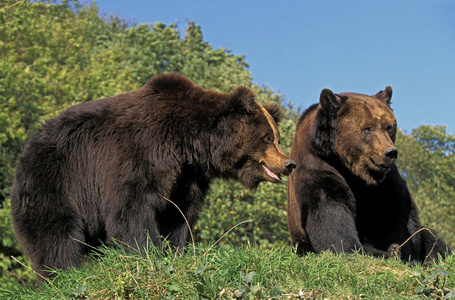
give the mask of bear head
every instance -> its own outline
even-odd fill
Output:
[[[321,93],[319,107],[319,123],[318,127],[323,145],[329,154],[355,175],[359,177],[369,185],[375,185],[383,181],[386,175],[397,158],[398,151],[394,144],[397,128],[396,119],[390,107],[392,92],[392,88],[388,85],[385,90],[371,96],[353,93],[334,94],[330,89],[324,89]]]
[[[228,176],[224,172],[224,177],[230,177],[238,180],[248,188],[255,189],[261,181],[267,181],[276,183],[281,181],[280,175],[289,175],[296,166],[294,162],[285,154],[280,146],[280,136],[277,125],[281,117],[281,110],[276,104],[261,105],[255,102],[253,93],[245,87],[239,87],[232,94],[228,102],[230,106],[230,115],[235,115],[240,116],[241,122],[237,122],[225,124],[235,130],[237,134],[231,134],[231,137],[236,139],[234,143],[234,147],[229,147],[229,150],[223,153],[224,159],[224,170],[228,170]]]
[[[172,127],[176,132],[176,136],[188,135],[193,141],[188,161],[195,161],[194,157],[198,157],[199,165],[208,165],[207,172],[208,178],[213,176],[238,180],[248,188],[255,189],[261,181],[267,181],[276,183],[281,181],[280,175],[289,175],[295,167],[295,163],[285,154],[279,145],[280,137],[277,125],[281,116],[281,109],[276,105],[261,105],[256,102],[254,93],[248,88],[243,86],[238,87],[231,93],[220,93],[216,91],[209,91],[197,86],[187,78],[177,73],[167,73],[155,77],[148,84],[147,95],[152,95],[154,99],[160,99],[153,105],[156,112],[158,103],[168,106],[172,103]]]

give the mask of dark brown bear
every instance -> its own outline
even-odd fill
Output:
[[[320,95],[320,103],[312,106],[306,110],[298,121],[295,138],[291,150],[291,158],[297,163],[297,168],[289,178],[288,191],[288,227],[293,245],[297,245],[298,254],[328,250],[340,253],[347,253],[357,250],[361,250],[376,256],[393,256],[401,254],[402,261],[425,261],[426,257],[433,258],[450,250],[440,238],[435,239],[431,233],[425,230],[419,232],[409,241],[399,248],[408,238],[422,227],[419,220],[418,211],[404,180],[400,175],[395,164],[399,152],[394,145],[397,126],[395,117],[390,107],[392,88],[388,87],[374,96],[351,93],[336,94],[325,88]]]
[[[252,190],[262,181],[280,182],[280,174],[288,175],[295,166],[278,145],[280,139],[276,124],[279,120],[280,110],[276,105],[260,105],[255,102],[253,93],[245,87],[239,87],[231,95],[203,90],[184,77],[174,72],[154,77],[140,89],[116,96],[84,103],[71,107],[56,118],[50,120],[30,139],[18,161],[16,174],[11,193],[12,213],[14,228],[25,253],[29,255],[36,271],[46,276],[45,268],[62,269],[79,265],[83,253],[88,251],[87,245],[96,246],[103,242],[108,244],[115,239],[132,246],[146,247],[148,235],[157,247],[162,247],[162,238],[167,237],[174,246],[182,248],[186,245],[189,231],[182,215],[166,198],[177,204],[192,226],[196,222],[211,180],[217,177],[236,179]]]

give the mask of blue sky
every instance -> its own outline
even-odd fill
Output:
[[[255,83],[268,86],[284,96],[285,101],[303,109],[318,101],[321,89],[328,88],[337,93],[350,91],[367,94],[374,94],[389,85],[393,87],[392,105],[400,128],[409,133],[420,125],[446,125],[448,134],[455,134],[455,5],[455,0],[384,0],[380,1],[326,0],[311,1],[223,0],[218,1],[212,0],[97,0],[100,12],[106,16],[115,15],[128,22],[143,23],[177,23],[182,37],[189,19],[201,26],[204,40],[214,48],[227,48],[237,55],[244,55]]]

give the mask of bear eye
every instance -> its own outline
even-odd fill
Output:
[[[267,135],[264,137],[264,141],[268,143],[273,143],[274,141],[273,137],[269,135]]]
[[[365,129],[364,127],[364,131],[367,135],[368,134],[372,132],[372,128],[370,127],[366,127]]]
[[[386,128],[387,131],[390,132],[392,131],[393,127],[390,125],[389,124]]]

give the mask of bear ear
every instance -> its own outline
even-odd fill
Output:
[[[234,111],[245,111],[249,113],[255,110],[257,105],[255,101],[255,97],[252,91],[246,87],[241,86],[235,89],[230,98],[229,101],[230,108]]]
[[[384,91],[381,91],[377,93],[374,97],[382,101],[388,105],[390,106],[391,102],[392,92],[392,88],[391,86],[387,86]]]
[[[262,106],[265,108],[264,109],[271,115],[277,125],[281,120],[281,116],[282,116],[281,110],[279,106],[275,104],[266,104]]]
[[[158,95],[163,93],[176,94],[179,92],[186,92],[195,87],[194,83],[190,80],[184,76],[178,73],[172,72],[167,73],[162,73],[151,78],[146,84],[149,91],[153,94]]]
[[[341,102],[341,98],[340,96],[335,94],[329,89],[324,89],[321,91],[320,98],[320,103],[322,110],[326,113],[330,115],[335,115],[338,110],[340,107]]]

